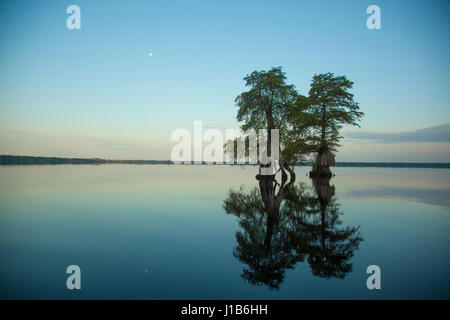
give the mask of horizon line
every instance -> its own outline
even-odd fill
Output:
[[[60,157],[13,155],[0,155],[0,165],[41,165],[74,164],[144,164],[152,165],[156,164],[177,165],[258,165],[258,163],[254,164],[247,161],[244,163],[207,163],[203,160],[202,163],[195,163],[192,161],[183,162],[178,164],[171,160],[138,160],[140,159],[131,160],[93,158]],[[403,167],[430,168],[450,168],[450,162],[400,162],[378,161],[374,162],[366,161],[337,161],[333,167],[395,167],[399,168]],[[294,166],[311,166],[314,161],[305,161],[303,162],[297,162]]]

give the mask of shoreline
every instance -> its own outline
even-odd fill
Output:
[[[243,164],[210,164],[204,163],[200,164],[188,163],[176,164],[170,160],[114,160],[95,158],[74,158],[52,157],[19,156],[9,155],[0,155],[0,165],[4,166],[15,165],[63,165],[67,164],[72,165],[88,164],[93,165],[116,164],[154,165],[211,165],[250,166],[255,166],[258,164],[251,164],[247,163]],[[399,162],[336,162],[333,167],[385,168],[422,168],[445,169],[450,169],[450,163],[441,163]],[[310,167],[313,162],[305,162],[303,163],[297,163],[295,167]]]

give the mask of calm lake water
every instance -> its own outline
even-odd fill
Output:
[[[309,168],[296,168],[297,180],[285,195],[272,192],[271,183],[256,180],[257,168],[229,166],[105,165],[62,165],[58,166],[0,166],[0,298],[85,299],[338,299],[385,299],[450,298],[450,169],[333,168],[335,175],[329,182],[314,182],[306,176]],[[66,286],[66,267],[73,264],[81,267],[81,290],[68,290]],[[368,290],[366,285],[368,265],[378,265],[381,269],[381,290]]]

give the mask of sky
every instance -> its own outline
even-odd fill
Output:
[[[381,161],[450,162],[450,69],[449,62],[450,4],[449,0],[435,1],[326,0],[308,1],[91,1],[80,0],[60,1],[16,1],[0,1],[0,154],[76,157],[96,157],[112,159],[169,159],[172,147],[171,134],[175,129],[185,128],[193,132],[193,122],[200,119],[205,127],[224,129],[238,127],[234,98],[246,89],[242,78],[253,71],[282,66],[288,82],[295,85],[300,94],[307,95],[313,74],[329,72],[345,76],[354,82],[353,94],[365,114],[360,127],[345,127],[343,145],[337,156],[337,161]],[[381,30],[369,30],[366,26],[367,6],[377,4],[381,11]],[[71,30],[66,27],[67,7],[74,4],[81,9],[81,30]]]

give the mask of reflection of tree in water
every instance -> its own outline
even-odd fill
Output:
[[[243,187],[238,191],[230,191],[224,202],[224,207],[227,213],[236,215],[239,219],[239,223],[242,230],[236,233],[237,245],[234,251],[234,256],[240,261],[246,264],[242,276],[252,284],[265,284],[272,288],[278,289],[284,278],[286,269],[292,269],[297,263],[306,259],[311,267],[314,275],[326,278],[334,277],[343,278],[353,269],[349,260],[359,245],[361,238],[357,227],[342,227],[339,217],[342,213],[334,195],[334,186],[330,186],[329,179],[313,179],[314,190],[302,183],[295,185],[284,176],[280,185],[272,176],[257,176],[259,187],[246,192]]]
[[[308,262],[312,269],[313,274],[320,277],[327,278],[334,277],[343,279],[352,269],[352,264],[348,262],[358,247],[362,239],[358,231],[359,227],[341,227],[342,223],[339,217],[344,213],[340,210],[335,193],[335,187],[329,185],[329,179],[313,179],[313,183],[315,195],[306,196],[307,202],[307,206],[305,211],[306,215],[301,216],[297,215],[298,211],[294,210],[290,210],[295,223],[300,228],[296,231],[306,235],[307,241],[299,244],[301,250],[305,251],[308,255]],[[286,201],[288,207],[293,201],[295,204],[295,199]],[[296,197],[302,194],[298,193],[291,196]]]
[[[225,212],[234,214],[240,218],[239,224],[243,230],[236,233],[237,245],[233,255],[249,266],[243,272],[243,277],[253,284],[266,284],[272,288],[278,288],[284,277],[285,269],[292,268],[298,260],[303,260],[303,256],[299,256],[293,251],[289,238],[289,222],[284,214],[280,214],[280,205],[290,184],[286,185],[286,180],[282,181],[281,186],[269,176],[259,179],[259,191],[257,187],[247,193],[241,188],[238,192],[231,191],[224,203]]]

